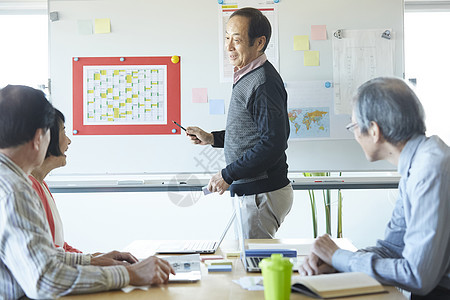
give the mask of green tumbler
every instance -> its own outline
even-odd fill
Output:
[[[283,254],[272,254],[270,258],[264,258],[259,264],[260,269],[261,267],[263,278],[265,300],[287,300],[290,298],[291,286],[291,281],[292,269],[293,265],[288,258],[283,258]]]

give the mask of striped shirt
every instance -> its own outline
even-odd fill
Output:
[[[68,294],[89,293],[121,288],[129,284],[129,274],[124,266],[99,267],[90,265],[90,255],[75,253],[66,253],[63,249],[54,247],[42,204],[37,195],[31,187],[31,183],[26,174],[17,165],[0,152],[0,299],[17,299],[25,295],[30,298],[43,299],[54,298]]]

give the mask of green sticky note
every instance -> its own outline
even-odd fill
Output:
[[[84,35],[91,35],[92,33],[92,20],[78,20],[77,22],[78,32],[79,34]]]
[[[296,35],[298,36],[294,36],[294,49],[295,51],[308,50],[310,49],[309,44],[309,36],[307,35]]]

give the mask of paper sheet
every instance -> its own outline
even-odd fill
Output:
[[[167,120],[167,66],[163,65],[148,65],[144,66],[135,65],[123,66],[83,66],[83,125],[119,125],[166,124]]]
[[[249,276],[245,277],[242,277],[236,280],[231,280],[235,283],[239,285],[244,289],[252,291],[264,290],[263,281],[263,277],[261,276]]]
[[[390,39],[382,38],[382,34],[387,28],[382,29],[362,30],[342,30],[342,38],[332,37],[333,53],[333,71],[335,111],[336,114],[351,114],[351,100],[354,93],[360,85],[370,79],[381,76],[394,76],[394,61],[395,39]]]
[[[162,257],[160,258],[167,260],[175,270],[176,275],[169,274],[169,282],[194,282],[201,279],[200,254],[192,254],[190,255],[182,255]],[[121,289],[123,292],[128,293],[136,289],[144,290],[148,290],[151,286],[135,286],[129,285]]]
[[[277,7],[272,0],[224,0],[222,5],[219,5],[219,43],[220,67],[219,65],[220,73],[220,82],[232,82],[233,68],[228,59],[227,51],[225,47],[225,39],[226,23],[233,12],[238,9],[245,7],[253,7],[261,10],[261,11],[268,19],[272,27],[272,34],[269,43],[266,48],[265,53],[268,59],[274,66],[279,71],[279,45],[278,40],[279,36],[278,31],[278,16]]]
[[[169,282],[192,282],[197,281],[201,279],[200,256],[199,254],[193,254],[189,255],[181,255],[173,256],[161,257],[169,262],[175,271],[176,275],[169,274]]]

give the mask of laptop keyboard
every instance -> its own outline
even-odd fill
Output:
[[[261,257],[247,257],[247,260],[251,262],[252,266],[252,267],[259,268],[259,262],[263,259],[265,258]]]
[[[185,250],[190,250],[195,251],[200,250],[213,249],[215,242],[213,241],[189,241],[191,242],[187,242],[184,247]]]

